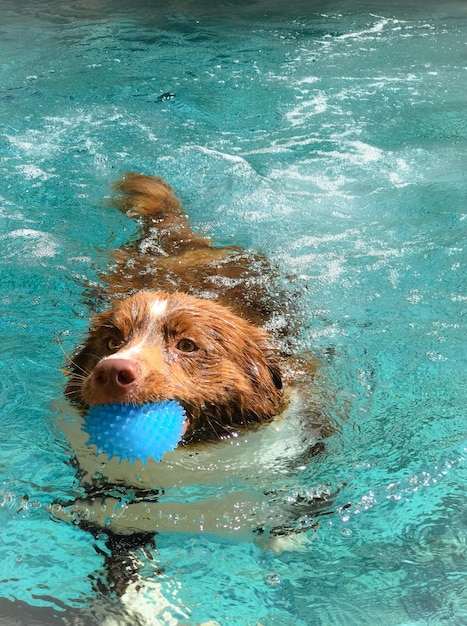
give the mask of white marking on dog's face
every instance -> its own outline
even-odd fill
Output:
[[[165,312],[167,308],[167,300],[163,299],[155,299],[151,306],[151,316],[156,319],[162,316]]]
[[[132,343],[127,347],[123,347],[114,353],[104,358],[109,359],[136,359],[146,345],[147,346],[150,335],[150,331],[151,327],[149,326],[145,334],[147,336],[140,336],[139,340]],[[167,300],[156,298],[150,305],[150,317],[152,322],[157,322],[164,314],[167,308]]]
[[[142,349],[146,345],[146,341],[141,341],[126,348],[122,348],[113,354],[104,357],[105,360],[116,359],[129,359],[131,360],[138,356]]]

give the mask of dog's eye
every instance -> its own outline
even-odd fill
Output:
[[[120,340],[115,337],[110,337],[106,339],[106,346],[109,351],[113,351],[118,349],[122,344],[121,340]]]
[[[182,352],[189,353],[194,352],[199,349],[198,348],[192,340],[185,338],[179,341],[176,348]]]

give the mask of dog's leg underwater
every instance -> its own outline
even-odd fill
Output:
[[[155,557],[156,549],[154,533],[135,533],[128,535],[117,534],[97,527],[88,527],[84,524],[83,529],[91,532],[96,538],[105,533],[105,550],[96,547],[97,553],[103,557],[105,572],[91,576],[95,593],[92,603],[92,613],[99,621],[99,626],[146,626],[177,625],[189,618],[189,610],[183,606],[178,596],[179,584],[167,580],[163,581],[164,571],[156,564]]]

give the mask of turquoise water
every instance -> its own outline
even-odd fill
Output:
[[[103,570],[102,543],[75,526],[51,519],[46,507],[56,498],[69,499],[79,493],[67,444],[52,425],[53,401],[61,397],[64,380],[59,368],[87,329],[89,312],[84,290],[108,264],[110,249],[131,237],[134,224],[104,205],[110,182],[128,168],[164,176],[175,187],[195,226],[217,240],[262,249],[300,288],[303,320],[299,344],[323,358],[322,410],[341,424],[323,456],[276,484],[291,496],[326,485],[338,487],[337,500],[298,551],[264,552],[250,542],[226,542],[211,536],[159,535],[154,559],[165,575],[156,576],[148,560],[146,575],[170,602],[166,612],[147,624],[196,624],[215,619],[222,625],[454,625],[467,623],[465,580],[466,529],[465,506],[465,364],[467,145],[467,6],[464,2],[424,3],[329,2],[247,3],[176,2],[169,7],[157,2],[10,2],[0,1],[0,240],[2,248],[0,282],[0,412],[0,617],[16,615],[19,623],[100,624],[92,580]]]

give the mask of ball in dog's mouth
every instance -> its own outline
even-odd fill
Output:
[[[89,436],[86,445],[95,445],[98,453],[106,453],[110,461],[113,456],[117,457],[119,463],[123,460],[127,460],[132,463],[139,459],[144,465],[150,457],[158,463],[167,452],[175,449],[181,440],[186,428],[186,416],[183,407],[174,400],[138,405],[116,403],[100,405],[91,407],[85,415],[83,429]]]

